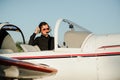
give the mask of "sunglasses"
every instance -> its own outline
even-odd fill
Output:
[[[42,31],[49,30],[49,28],[45,28],[41,30],[44,30]]]

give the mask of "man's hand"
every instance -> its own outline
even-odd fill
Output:
[[[34,33],[36,34],[40,33],[40,28],[38,27],[37,26]]]

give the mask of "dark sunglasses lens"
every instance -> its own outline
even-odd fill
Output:
[[[49,30],[49,28],[44,28],[46,29],[42,29],[45,30]]]

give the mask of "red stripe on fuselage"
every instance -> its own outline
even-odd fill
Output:
[[[111,48],[120,47],[120,45],[111,45],[107,46],[103,46],[98,49],[105,48]]]
[[[70,58],[79,56],[82,57],[96,57],[103,56],[107,56],[120,55],[120,52],[107,52],[103,53],[96,53],[82,54],[63,54],[55,55],[51,55],[37,56],[25,56],[11,57],[13,58],[22,60],[27,59],[49,59],[62,58]],[[56,54],[57,54],[57,53],[56,52]]]

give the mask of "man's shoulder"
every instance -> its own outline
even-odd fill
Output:
[[[52,37],[51,35],[50,38],[54,39],[53,35]]]
[[[39,36],[35,38],[37,39],[35,40],[41,39],[41,37]]]

